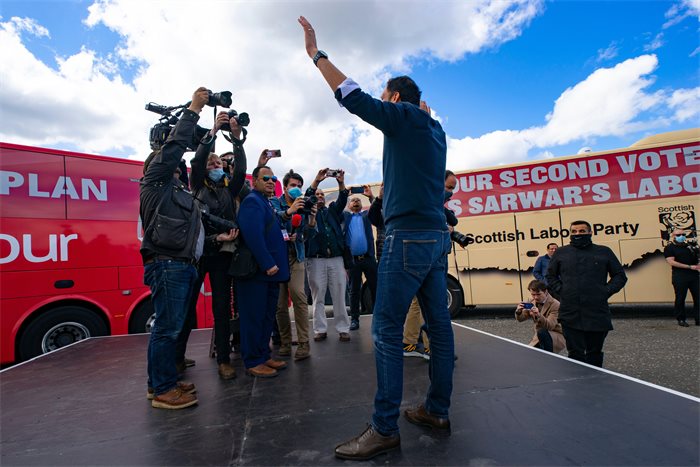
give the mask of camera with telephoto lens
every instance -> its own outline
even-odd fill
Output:
[[[211,107],[219,106],[224,107],[230,107],[232,103],[232,92],[228,91],[225,91],[214,93],[210,90],[207,90],[209,99],[208,100],[207,105]]]
[[[309,215],[311,214],[311,210],[318,202],[318,198],[314,195],[312,195],[304,199],[304,206],[297,211],[297,213],[304,215]]]
[[[470,244],[475,242],[472,236],[463,234],[457,231],[452,231],[450,235],[451,240],[458,244],[464,248]]]
[[[238,114],[236,110],[231,109],[227,112],[229,119],[234,117],[240,126],[245,127],[249,125],[250,121],[249,114],[245,112]],[[226,131],[231,131],[230,125],[228,122],[221,126],[221,130]]]
[[[233,221],[210,214],[206,209],[202,209],[201,212],[202,217],[202,221],[205,227],[205,231],[218,234],[223,233],[227,233],[231,230],[239,228],[237,223]]]

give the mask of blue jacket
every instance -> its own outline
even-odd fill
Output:
[[[537,258],[533,271],[533,276],[538,280],[543,282],[547,285],[546,275],[547,271],[550,261],[550,257],[546,254]]]
[[[347,89],[356,88],[343,97],[340,89],[336,91],[336,98],[349,111],[384,132],[383,163],[384,197],[383,205],[384,221],[388,232],[395,229],[446,230],[446,219],[443,211],[444,197],[444,177],[446,165],[446,137],[441,125],[428,114],[417,106],[407,102],[392,103],[379,101],[360,89],[355,83]]]
[[[240,232],[245,243],[252,252],[260,269],[253,280],[276,282],[287,282],[290,276],[286,243],[283,238],[277,216],[267,198],[260,192],[253,190],[241,203],[238,215],[238,221]],[[274,276],[267,276],[266,271],[275,265],[280,269]]]
[[[301,262],[305,260],[305,241],[313,237],[317,231],[316,227],[310,227],[308,224],[308,216],[302,214],[302,224],[294,231],[298,234],[295,243],[295,248],[298,262]],[[270,200],[274,209],[275,209],[281,224],[287,231],[289,235],[292,235],[293,230],[291,218],[287,218],[286,211],[289,207],[286,201],[284,193],[278,198],[271,198]]]
[[[320,250],[319,239],[323,234],[321,229],[326,227],[322,225],[324,217],[326,219],[336,237],[340,241],[341,247],[344,245],[344,233],[341,225],[343,221],[343,212],[347,204],[349,190],[346,189],[339,192],[338,198],[327,207],[320,209],[317,215],[317,229],[318,233],[314,236],[306,241],[306,258],[312,258],[319,254]],[[305,196],[310,196],[314,194],[314,189],[310,187],[306,191]]]
[[[375,258],[375,252],[374,239],[372,229],[372,225],[368,217],[368,211],[362,211],[360,214],[362,217],[365,235],[367,240],[368,250],[367,254],[373,258]],[[344,220],[343,223],[343,237],[346,246],[350,247],[350,232],[349,225],[352,217],[352,213],[344,210],[343,215]]]

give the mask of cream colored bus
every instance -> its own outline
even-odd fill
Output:
[[[449,259],[448,293],[453,316],[463,306],[515,304],[525,298],[536,258],[546,253],[547,243],[568,244],[568,227],[573,220],[587,220],[593,227],[593,242],[612,248],[624,267],[629,280],[624,289],[611,298],[611,303],[655,303],[672,302],[671,270],[663,256],[663,249],[673,229],[678,227],[692,231],[689,239],[697,243],[696,211],[700,206],[700,128],[655,135],[641,140],[628,148],[550,159],[457,173],[458,186],[447,206],[456,213],[459,220],[456,230],[470,237],[474,242],[464,249],[456,245]]]
[[[663,256],[663,249],[673,229],[678,227],[692,231],[689,240],[697,245],[696,210],[700,208],[700,129],[696,128],[651,136],[637,142],[628,148],[466,171],[457,173],[457,187],[447,206],[455,212],[460,222],[455,229],[474,240],[466,249],[454,244],[449,260],[448,284],[448,301],[451,315],[455,317],[461,308],[483,305],[513,305],[525,298],[536,259],[545,253],[547,243],[568,244],[568,228],[572,220],[586,220],[593,226],[593,242],[611,247],[624,266],[628,281],[624,289],[611,298],[611,303],[673,303],[671,271]],[[371,312],[371,299],[367,290],[363,295],[363,312]],[[337,199],[337,187],[328,190],[326,202]],[[378,184],[372,184],[373,192],[378,193]],[[366,208],[369,202],[360,195]]]

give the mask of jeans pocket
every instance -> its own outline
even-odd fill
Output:
[[[426,275],[433,265],[434,257],[434,252],[437,245],[437,240],[433,239],[417,240],[411,240],[407,239],[403,241],[403,253],[404,271],[415,275],[419,277]]]

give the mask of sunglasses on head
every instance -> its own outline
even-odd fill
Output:
[[[271,179],[273,182],[277,182],[277,180],[278,180],[276,176],[263,175],[262,178],[263,181],[266,182],[270,181]]]

